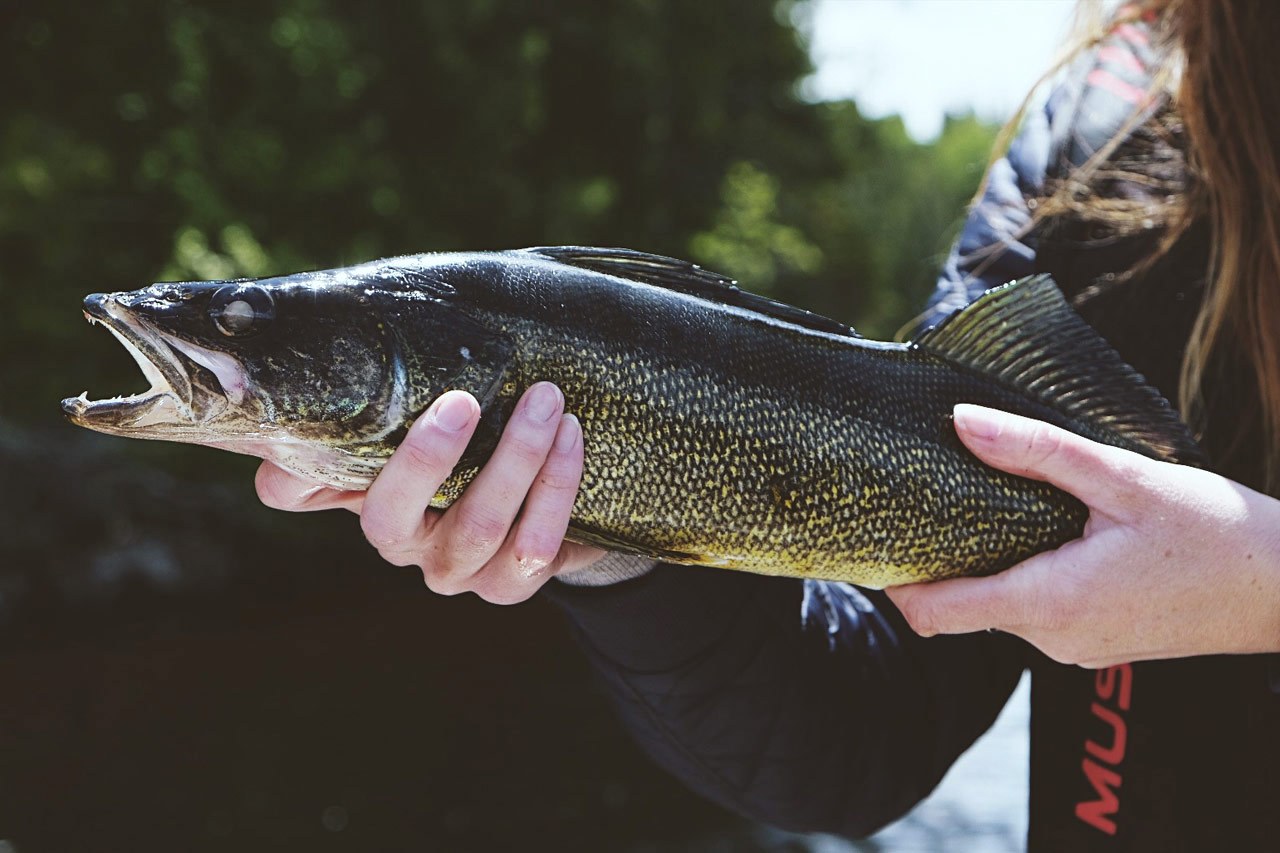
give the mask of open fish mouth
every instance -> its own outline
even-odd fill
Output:
[[[196,414],[193,410],[193,388],[189,373],[180,354],[159,331],[120,304],[109,294],[92,294],[84,300],[84,313],[90,323],[104,325],[132,356],[151,386],[146,391],[102,400],[89,400],[86,393],[62,401],[62,410],[74,423],[91,428],[110,431],[142,429],[155,424],[196,421]]]

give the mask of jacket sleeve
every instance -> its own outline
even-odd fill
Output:
[[[546,592],[564,608],[628,729],[652,757],[697,791],[746,816],[786,829],[864,836],[907,811],[936,785],[955,758],[993,721],[1020,677],[1023,654],[1013,638],[989,634],[921,639],[911,631],[881,592],[863,592],[844,584],[753,576],[720,570],[662,565],[643,577],[606,587],[584,588],[552,583]]]
[[[1056,89],[1041,109],[1030,112],[1005,155],[994,162],[988,172],[982,194],[972,208],[941,272],[936,290],[928,303],[922,328],[933,326],[949,314],[965,306],[987,289],[1030,275],[1035,271],[1036,242],[1030,200],[1042,195],[1051,149],[1058,144],[1054,138],[1054,115],[1064,111],[1079,96],[1073,79]]]

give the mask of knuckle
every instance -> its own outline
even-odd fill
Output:
[[[1123,453],[1108,460],[1105,471],[1110,483],[1111,492],[1121,501],[1120,507],[1133,510],[1135,501],[1143,501],[1149,497],[1151,490],[1147,467],[1142,464],[1146,460],[1133,454]]]
[[[936,633],[934,615],[929,607],[917,597],[910,597],[898,603],[899,609],[913,631],[922,636],[930,636]]]
[[[511,605],[523,602],[529,598],[540,588],[547,578],[527,575],[517,563],[505,561],[501,564],[491,562],[476,576],[471,588],[478,596],[489,603],[501,605]]]
[[[513,556],[517,569],[521,575],[527,578],[534,578],[548,573],[559,552],[559,542],[555,542],[544,536],[538,536],[517,544],[513,551]]]
[[[524,588],[502,587],[477,593],[481,598],[490,603],[503,606],[508,606],[522,603],[530,598],[537,588]]]
[[[430,591],[436,594],[444,596],[455,596],[468,590],[466,585],[457,578],[447,573],[436,572],[431,569],[424,569],[423,575],[425,584]]]
[[[505,538],[509,525],[506,519],[491,509],[479,504],[464,504],[458,507],[457,523],[451,543],[455,549],[465,553],[488,550]]]
[[[454,552],[446,548],[438,548],[426,555],[420,563],[425,585],[434,593],[445,596],[455,596],[463,593],[477,590],[482,567],[477,568],[458,558]]]
[[[453,466],[435,444],[412,440],[406,440],[396,451],[396,455],[405,460],[410,468],[417,472],[428,474],[445,473]]]
[[[1142,457],[1127,453],[1122,453],[1108,459],[1106,466],[1107,473],[1114,479],[1121,482],[1131,484],[1139,484],[1146,480],[1146,473],[1145,466],[1141,464]]]
[[[409,551],[399,550],[383,550],[379,549],[379,554],[382,559],[392,565],[400,567],[416,566],[420,564],[419,560],[416,555]]]
[[[1061,452],[1063,448],[1063,432],[1048,424],[1038,423],[1033,429],[1027,441],[1026,454],[1026,461],[1032,468],[1042,464]]]
[[[543,487],[555,493],[576,493],[580,484],[580,476],[574,471],[562,466],[545,466],[538,476],[538,483]]]
[[[526,434],[522,432],[513,434],[509,432],[506,437],[505,454],[526,465],[534,465],[541,464],[547,456],[548,442],[538,441],[539,436]]]
[[[376,513],[363,513],[360,518],[361,528],[366,539],[385,557],[387,553],[400,552],[405,550],[404,546],[410,537],[406,532],[380,514]]]

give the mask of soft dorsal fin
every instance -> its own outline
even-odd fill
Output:
[[[857,337],[856,333],[847,325],[820,315],[743,290],[731,279],[686,261],[627,249],[563,246],[530,248],[522,251],[535,253],[564,264],[673,290],[719,303],[740,308],[795,325],[826,333]]]
[[[918,336],[913,345],[945,360],[992,377],[1076,419],[1096,423],[1115,435],[1121,445],[1166,461],[1200,464],[1203,457],[1191,434],[1167,401],[1071,308],[1050,276],[1038,275],[989,290],[969,305]]]

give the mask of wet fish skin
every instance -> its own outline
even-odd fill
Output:
[[[460,465],[435,499],[440,508],[453,502],[492,452],[522,390],[537,381],[556,382],[584,430],[585,468],[568,535],[577,540],[669,560],[773,574],[845,580],[869,586],[994,572],[1080,535],[1088,513],[1078,500],[1048,485],[982,466],[957,440],[949,416],[956,402],[973,402],[1038,418],[1098,440],[1161,458],[1193,460],[1194,444],[1163,401],[1113,354],[1044,282],[1020,285],[1042,330],[1006,329],[1017,310],[1015,294],[997,295],[973,314],[912,345],[861,340],[839,324],[737,291],[718,277],[681,262],[623,251],[568,248],[409,257],[338,270],[241,283],[267,291],[274,308],[269,328],[242,340],[210,329],[210,300],[229,283],[187,284],[187,299],[118,294],[114,304],[154,329],[235,361],[244,370],[242,399],[183,433],[156,434],[120,422],[108,431],[205,443],[259,455],[340,488],[366,487],[416,415],[450,387],[467,389],[482,402],[482,421]],[[188,357],[193,387],[216,389],[221,379]],[[71,418],[96,429],[91,408]],[[1085,355],[1084,370],[1069,364],[1072,355]],[[1066,345],[1053,331],[1070,325]]]

